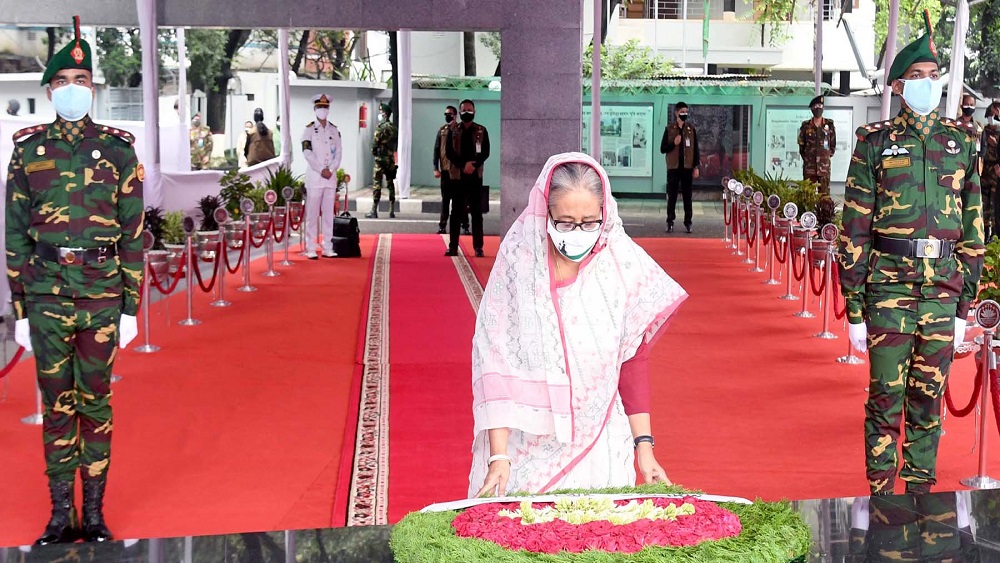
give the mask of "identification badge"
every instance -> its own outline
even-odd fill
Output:
[[[688,139],[685,139],[685,145],[686,147],[690,147],[691,145],[691,141],[688,137]]]
[[[481,153],[482,151],[482,145],[480,141],[477,141],[476,144],[476,153]]]
[[[908,167],[912,164],[909,157],[896,157],[892,158],[883,160],[883,168],[888,169],[903,168]]]
[[[25,168],[26,172],[30,174],[31,173],[41,171],[53,170],[56,168],[56,164],[55,160],[49,159],[50,160],[35,161],[27,164]]]
[[[829,146],[829,141],[826,139],[824,139],[823,144],[823,150],[828,151],[830,147]]]

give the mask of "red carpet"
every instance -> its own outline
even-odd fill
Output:
[[[354,370],[359,319],[366,286],[372,237],[362,239],[363,259],[306,261],[296,254],[294,267],[278,268],[285,274],[275,279],[258,276],[265,266],[262,260],[253,262],[255,294],[235,292],[240,279],[230,276],[226,294],[234,305],[226,309],[209,308],[206,294],[197,293],[194,315],[204,323],[190,328],[175,324],[184,316],[183,294],[169,300],[170,317],[167,323],[165,306],[157,305],[151,318],[152,341],[163,349],[155,354],[122,353],[114,370],[124,378],[114,385],[115,432],[106,511],[108,522],[117,537],[154,537],[329,526],[344,431],[347,400]],[[30,544],[41,531],[49,512],[39,427],[24,426],[18,420],[34,410],[34,361],[28,359],[11,374],[10,397],[0,404],[0,451],[4,451],[0,482],[7,483],[0,509],[0,545]]]

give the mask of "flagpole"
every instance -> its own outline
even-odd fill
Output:
[[[897,31],[899,15],[899,0],[890,0],[890,7],[887,42],[885,51],[884,68],[884,86],[882,95],[881,120],[887,120],[889,117],[892,91],[888,78],[895,55],[897,39]]]
[[[591,92],[591,123],[590,140],[591,156],[596,160],[601,163],[600,110],[601,56],[601,46],[602,6],[603,0],[593,0],[594,13],[593,22],[593,35],[592,42],[593,48]]]
[[[686,33],[688,17],[687,16],[688,0],[683,0],[682,17],[682,68],[686,76],[687,69],[686,60],[687,47],[686,42]]]
[[[817,8],[815,38],[815,56],[814,67],[815,95],[818,96],[821,94],[822,84],[823,62],[823,3],[817,0]]]
[[[708,76],[708,61],[707,61],[709,46],[709,29],[710,7],[710,0],[704,0],[703,41],[703,75]]]

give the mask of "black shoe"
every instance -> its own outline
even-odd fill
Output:
[[[470,235],[472,234],[469,228],[467,227],[463,227],[462,230],[462,234],[465,235]]]
[[[396,216],[394,212],[395,211],[390,211],[389,216],[389,218],[395,218]]]
[[[444,254],[444,256],[449,257],[453,257],[458,256],[458,252],[456,250],[452,250],[448,249]]]
[[[72,543],[80,538],[79,522],[73,501],[74,481],[60,481],[50,480],[49,485],[52,507],[51,518],[43,533],[35,542],[35,546],[41,546],[58,543]]]
[[[915,483],[907,482],[905,490],[906,494],[910,495],[919,494],[919,495],[926,494],[930,494],[931,490],[931,485],[925,482]]]
[[[673,223],[669,222],[668,221],[666,232],[668,233],[672,233],[673,231]]]
[[[691,233],[692,231],[692,226],[690,225],[685,225],[686,231],[687,233]]]
[[[444,228],[440,228],[437,230],[437,234],[446,234],[446,229]]]
[[[484,253],[485,252],[481,249],[477,249],[476,251],[475,249],[475,255],[476,257],[481,258],[485,256]]]
[[[365,215],[365,218],[372,219],[377,219],[378,217],[377,211],[373,210],[373,211]]]
[[[106,477],[83,479],[83,520],[82,525],[84,542],[105,542],[113,540],[112,534],[104,522],[103,511],[103,501],[107,481]]]

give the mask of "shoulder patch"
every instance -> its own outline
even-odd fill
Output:
[[[42,132],[46,130],[48,126],[44,124],[37,125],[21,129],[14,133],[13,140],[15,144],[25,137],[33,135]]]
[[[315,125],[315,121],[311,121],[306,125],[307,129],[309,127],[313,127]]]
[[[131,146],[134,143],[135,139],[133,135],[127,131],[105,125],[96,125],[98,130],[106,134],[114,136],[124,141]]]
[[[870,123],[862,126],[857,129],[857,136],[860,140],[864,140],[868,135],[882,131],[888,130],[892,124],[892,120],[887,120],[883,121]]]

